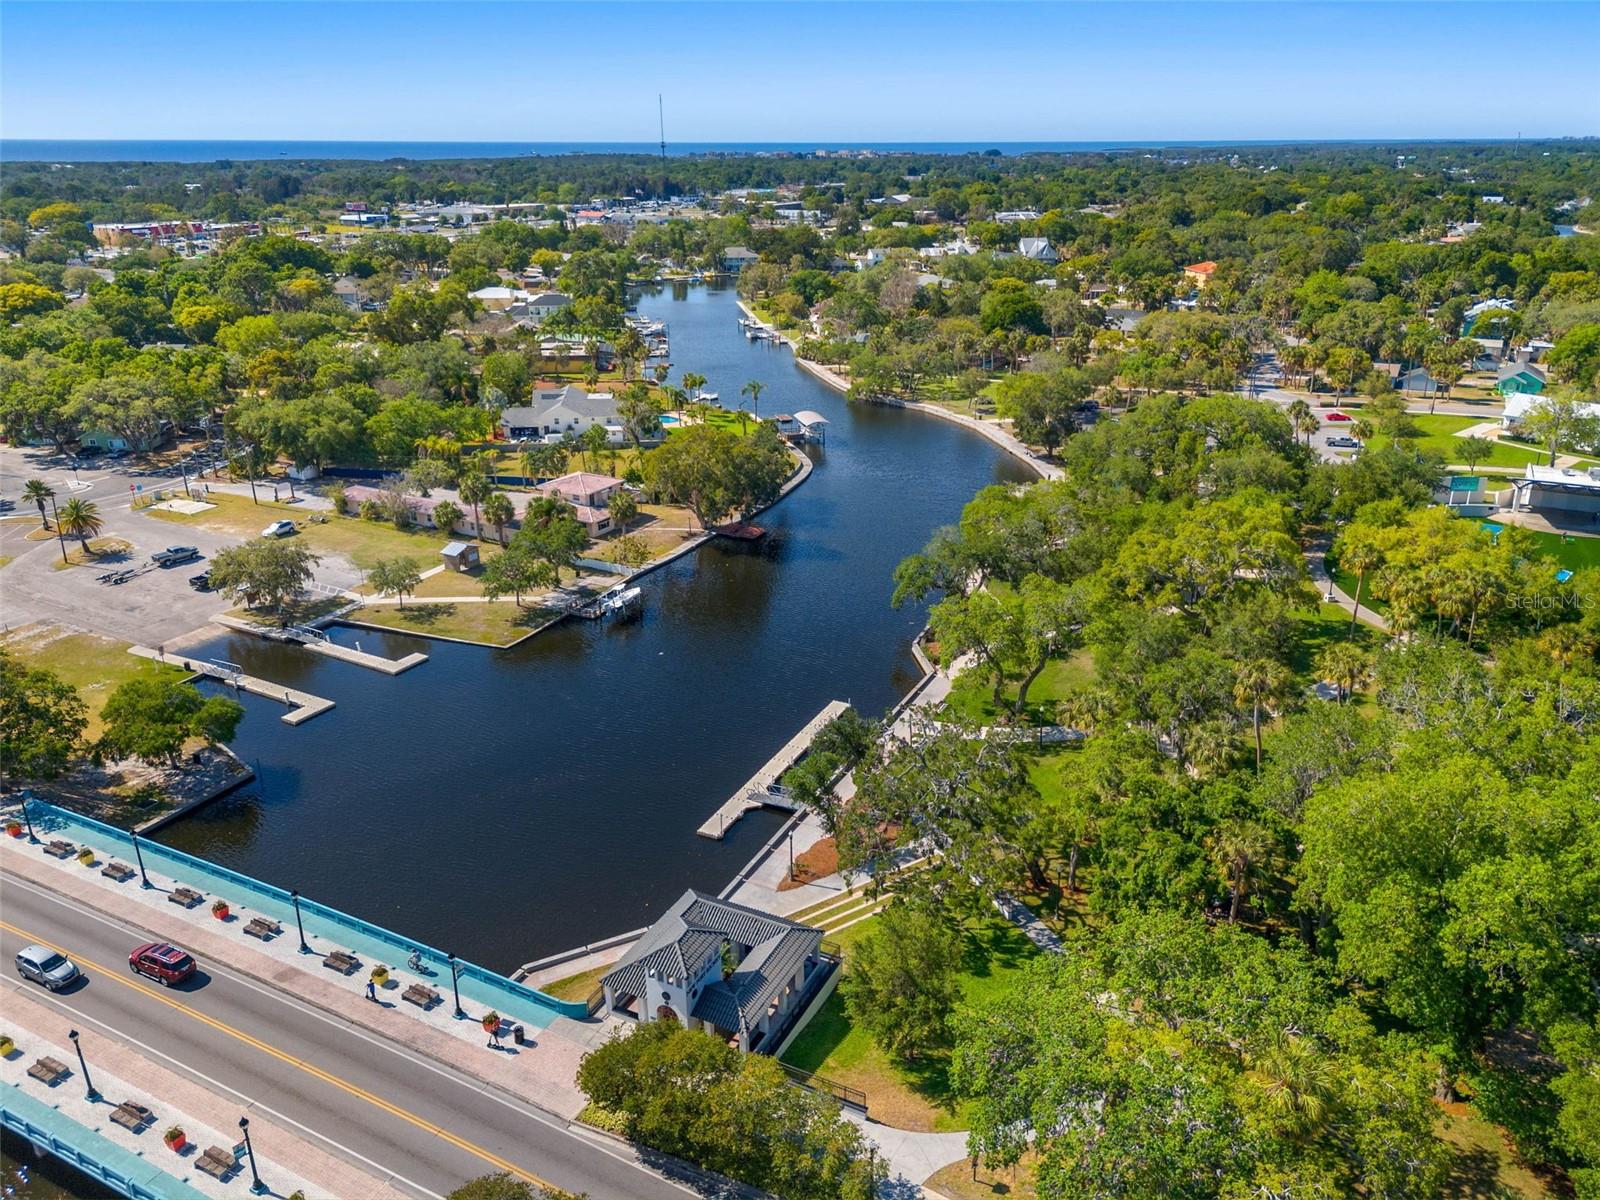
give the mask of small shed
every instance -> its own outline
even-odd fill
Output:
[[[451,541],[439,553],[448,567],[459,572],[466,572],[480,565],[479,546],[475,543]]]

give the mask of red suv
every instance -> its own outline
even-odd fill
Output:
[[[148,976],[164,986],[171,986],[184,982],[196,972],[196,961],[185,951],[166,943],[148,943],[135,948],[129,955],[129,966],[134,973]]]

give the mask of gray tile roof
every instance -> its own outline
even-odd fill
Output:
[[[615,993],[644,996],[649,973],[682,980],[696,980],[713,959],[719,958],[724,940],[741,949],[744,955],[732,974],[705,987],[692,1006],[691,1015],[725,1030],[745,1030],[756,1026],[770,1004],[821,942],[822,930],[689,890],[660,918],[601,981]]]

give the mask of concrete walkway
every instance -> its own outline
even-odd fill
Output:
[[[864,1135],[877,1145],[881,1156],[888,1165],[890,1179],[878,1194],[893,1197],[923,1195],[921,1183],[946,1165],[968,1158],[967,1134],[963,1132],[939,1133],[923,1133],[901,1130],[872,1121],[855,1110],[843,1107],[843,1114],[860,1127]]]
[[[1326,569],[1325,558],[1331,547],[1331,541],[1323,536],[1308,543],[1305,552],[1309,576],[1325,602],[1336,603],[1348,613],[1355,614],[1355,599],[1335,585]],[[1388,621],[1362,603],[1358,618],[1361,622],[1384,632],[1390,632]]]
[[[134,1047],[84,1026],[79,1040],[94,1086],[102,1098],[97,1103],[87,1100],[74,1049],[65,1035],[76,1019],[55,1010],[27,984],[13,982],[5,999],[6,1020],[18,1050],[0,1063],[0,1082],[41,1102],[118,1147],[145,1160],[180,1185],[217,1200],[250,1195],[251,1173],[244,1161],[222,1181],[198,1170],[198,1156],[212,1146],[232,1151],[242,1140],[237,1120],[247,1117],[257,1171],[274,1194],[285,1197],[299,1190],[316,1197],[357,1197],[392,1200],[412,1194],[396,1186],[380,1168],[365,1167],[325,1151],[299,1133],[261,1113],[247,1096],[223,1095],[189,1077],[181,1076]],[[150,1124],[138,1133],[128,1130],[110,1120],[115,1107],[126,1100],[141,1104],[154,1114]],[[70,1073],[50,1087],[26,1075],[28,1068],[45,1055],[69,1066]],[[188,1144],[183,1153],[174,1152],[162,1142],[164,1132],[173,1125],[183,1128]]]

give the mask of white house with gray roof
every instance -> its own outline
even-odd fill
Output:
[[[623,423],[616,410],[616,397],[610,392],[590,392],[576,384],[554,389],[542,389],[534,393],[530,404],[508,407],[502,410],[499,423],[502,435],[511,440],[560,436],[569,432],[578,438],[592,425],[604,425],[612,442],[620,443],[624,437]]]
[[[839,964],[837,957],[822,950],[822,930],[688,889],[601,980],[607,1011],[642,1022],[672,1020],[710,1033],[745,1051],[773,1053]]]

